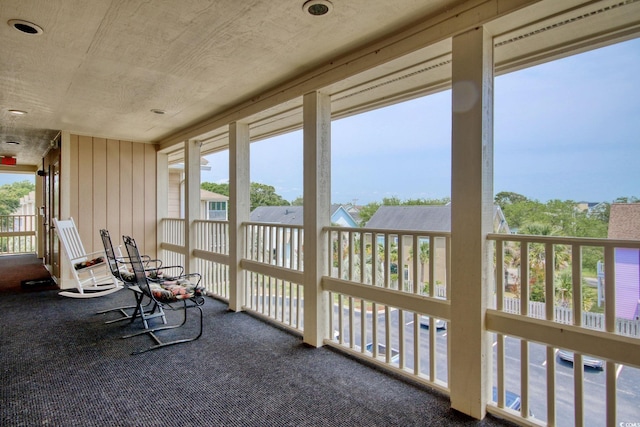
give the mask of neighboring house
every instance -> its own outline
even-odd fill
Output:
[[[399,206],[381,206],[366,224],[365,228],[385,230],[406,230],[432,232],[451,232],[451,204],[445,205],[421,205]],[[434,263],[435,280],[437,284],[444,284],[446,280],[446,272],[445,239],[436,237],[434,244]],[[494,206],[493,233],[510,233],[509,227],[500,207]],[[404,251],[407,256],[403,263],[405,267],[405,277],[412,276],[411,272],[412,264],[410,260],[411,249],[409,244]],[[422,268],[423,272],[420,276],[424,277],[424,273],[428,268],[428,263],[423,263]]]
[[[303,206],[259,206],[252,211],[250,215],[250,221],[292,225],[303,225]],[[358,227],[357,223],[344,207],[339,204],[331,204],[331,224],[344,227]]]
[[[24,196],[20,198],[20,205],[12,215],[36,215],[36,200],[35,191],[31,191],[31,192]]]
[[[296,225],[300,226],[303,225],[303,206],[258,206],[250,214],[250,222],[261,222],[288,225]]]
[[[451,232],[451,204],[447,205],[421,205],[399,206],[381,206],[366,224],[366,228],[427,231],[440,232]],[[500,207],[494,205],[494,222],[493,233],[510,233],[508,225]]]
[[[250,221],[289,226],[303,226],[303,206],[258,206],[250,214]],[[285,229],[283,233],[279,238],[283,239],[282,243],[283,247],[282,251],[284,260],[276,260],[277,255],[276,250],[277,231],[274,229],[270,240],[273,244],[274,259],[273,262],[278,265],[286,265],[295,264],[299,255],[299,228]],[[336,204],[331,206],[331,224],[346,227],[357,227],[357,224],[342,205]]]
[[[200,190],[201,198],[200,196],[201,204],[201,218],[211,220],[228,220],[228,197],[223,195],[202,189]]]
[[[184,218],[184,169],[182,164],[179,164],[170,166],[169,173],[168,200],[168,218]],[[228,203],[229,197],[201,189],[200,194],[200,218],[207,220],[228,220]],[[209,170],[211,169],[206,158],[201,158],[201,170]]]
[[[579,212],[586,212],[587,216],[591,215],[595,212],[599,212],[606,208],[607,202],[589,202],[583,201],[577,203],[575,207]]]
[[[361,222],[361,218],[360,213],[362,206],[360,206],[353,204],[348,204],[344,206],[344,207],[355,222],[359,226]]]
[[[350,211],[341,204],[331,204],[331,224],[343,227],[358,227],[358,219],[354,218]]]
[[[615,255],[616,318],[631,319],[640,319],[640,249],[628,248],[615,248]],[[608,238],[618,240],[640,240],[640,203],[620,204],[615,203],[611,205],[609,224]]]

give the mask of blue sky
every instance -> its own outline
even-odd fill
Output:
[[[618,197],[640,197],[640,55],[640,38],[498,77],[495,82],[494,129],[494,190],[516,192],[537,200],[611,201]],[[393,196],[405,200],[411,198],[441,198],[450,196],[450,176],[451,92],[445,92],[332,122],[332,202],[364,204]],[[274,185],[278,194],[290,201],[303,194],[302,155],[302,132],[297,132],[251,144],[251,181]],[[212,171],[203,174],[202,181],[223,182],[228,181],[227,152],[206,156],[211,161]]]

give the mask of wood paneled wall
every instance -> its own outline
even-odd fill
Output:
[[[76,135],[70,134],[70,156],[69,175],[70,181],[69,208],[70,216],[74,218],[86,251],[95,251],[103,249],[98,230],[105,228],[109,230],[114,246],[122,245],[122,235],[130,235],[135,239],[142,252],[155,258],[156,246],[157,211],[156,196],[156,145]]]

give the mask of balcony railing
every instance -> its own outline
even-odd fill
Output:
[[[11,254],[32,253],[37,251],[36,234],[37,217],[34,215],[4,215],[0,217],[0,254]]]
[[[242,265],[245,270],[245,308],[276,321],[286,327],[299,331],[303,331],[303,245],[304,239],[303,226],[287,226],[254,222],[244,223],[245,251],[245,258]]]
[[[558,425],[558,415],[572,414],[575,425],[618,425],[621,420],[637,419],[637,392],[626,390],[626,379],[639,377],[637,358],[627,357],[637,353],[639,320],[616,317],[616,291],[623,283],[616,283],[616,249],[640,249],[640,242],[600,239],[566,238],[496,234],[488,237],[495,249],[496,292],[494,302],[496,308],[487,310],[487,329],[495,333],[494,354],[494,379],[498,392],[497,403],[488,408],[491,413],[508,414],[514,412],[506,408],[506,390],[516,391],[520,395],[521,405],[517,413],[518,417],[528,419],[532,416],[551,425]],[[602,314],[590,312],[598,302],[595,290],[587,291],[598,284],[587,277],[583,264],[586,258],[604,260],[604,305]],[[567,353],[573,357],[573,366],[570,370],[564,365]],[[590,371],[589,365],[601,363],[604,372]],[[509,292],[517,296],[514,304]],[[639,284],[634,284],[637,294]],[[540,400],[540,391],[545,398]]]
[[[636,354],[640,326],[637,320],[615,318],[615,248],[640,249],[640,242],[599,239],[558,238],[496,234],[487,236],[488,250],[494,249],[495,284],[492,288],[493,302],[487,310],[485,323],[494,343],[493,383],[497,392],[487,411],[522,424],[585,425],[606,425],[611,420],[637,420],[637,392],[628,388],[632,378],[640,378]],[[324,233],[328,250],[328,262],[322,280],[328,303],[330,328],[324,343],[447,393],[450,369],[448,330],[456,318],[450,309],[450,270],[465,267],[450,265],[450,233],[378,230],[357,228],[325,227]],[[303,227],[250,222],[242,224],[244,256],[240,263],[245,279],[243,308],[299,332],[304,332]],[[226,221],[196,221],[196,244],[192,253],[204,275],[207,289],[217,297],[227,298],[229,290],[228,225]],[[594,302],[583,296],[584,281],[592,288],[594,281],[588,281],[581,261],[586,253],[604,259],[605,281],[603,313],[593,313]],[[163,220],[163,228],[166,238],[162,249],[183,254],[180,220]],[[583,370],[583,361],[603,359],[603,371],[599,375]],[[574,367],[569,368],[556,356],[559,348],[574,352]],[[508,408],[508,397],[512,392],[519,395],[521,403],[518,409]]]
[[[400,373],[444,391],[448,391],[448,344],[446,326],[450,319],[448,296],[450,272],[450,233],[434,233],[380,230],[356,228],[330,227],[325,228],[330,255],[327,269],[329,274],[323,281],[324,288],[329,291],[330,328],[334,335],[327,338],[327,344],[339,346],[349,352],[382,364]]]

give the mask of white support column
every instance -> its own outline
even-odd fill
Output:
[[[315,347],[323,346],[323,339],[328,335],[328,306],[327,293],[322,291],[321,280],[327,266],[328,252],[327,243],[322,230],[326,226],[330,226],[331,182],[331,116],[329,95],[317,92],[305,94],[303,100],[304,162],[304,342]]]
[[[245,242],[242,224],[250,220],[250,138],[249,127],[247,123],[234,122],[229,125],[229,177],[230,181],[229,220],[229,255],[230,259],[229,272],[229,309],[240,312],[245,302],[245,273],[240,264],[245,252]]]
[[[201,197],[200,186],[200,173],[201,153],[199,141],[187,141],[185,145],[185,246],[185,269],[187,273],[191,273],[196,272],[196,261],[192,254],[195,243],[195,230],[194,221],[200,218],[200,201]]]
[[[492,252],[485,236],[492,231],[493,199],[493,52],[492,37],[482,26],[453,38],[452,53],[452,183],[451,254],[452,266],[451,305],[452,319],[449,338],[451,342],[449,357],[451,362],[450,379],[451,400],[452,408],[479,419],[486,415],[486,403],[491,397],[492,346],[490,335],[485,328],[485,314],[492,292]]]
[[[58,170],[52,173],[58,173],[59,209],[59,214],[58,219],[68,219],[71,215],[71,134],[67,131],[62,131],[60,143],[60,162],[58,166]],[[71,275],[69,262],[63,252],[63,248],[59,247],[60,250],[57,256],[59,264],[59,271],[58,284],[62,290],[75,287],[74,279]],[[56,213],[49,208],[52,216],[49,220],[50,226],[53,225],[53,219]],[[56,176],[50,176],[49,180],[55,180]]]
[[[156,208],[157,216],[157,234],[156,238],[157,244],[155,258],[161,258],[162,250],[161,245],[165,240],[164,231],[162,223],[162,219],[167,218],[168,214],[169,175],[168,162],[168,154],[159,151],[156,155],[156,196],[157,204]]]

